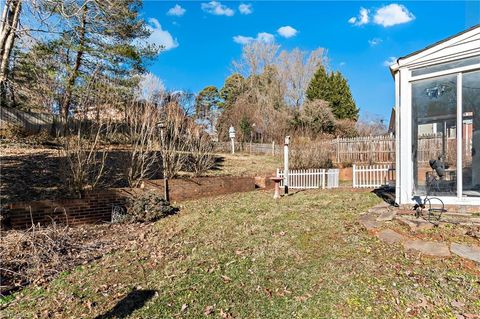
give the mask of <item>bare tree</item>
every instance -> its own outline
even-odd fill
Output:
[[[326,52],[323,48],[319,48],[309,53],[296,48],[291,51],[282,51],[279,56],[277,64],[279,71],[279,75],[284,85],[285,91],[285,99],[288,105],[298,110],[303,103],[305,97],[305,93],[312,78],[319,65],[325,64],[326,56]]]
[[[276,59],[278,50],[280,46],[274,43],[265,42],[259,41],[253,41],[243,46],[242,51],[242,55],[241,59],[237,61],[233,61],[234,73],[238,73],[242,75],[246,78],[253,75],[258,75],[262,73],[266,67],[274,64]]]
[[[17,32],[19,24],[22,5],[22,0],[6,0],[2,13],[0,24],[0,105],[5,106],[6,102],[7,84],[9,68],[9,63],[13,49],[15,39],[17,36]]]

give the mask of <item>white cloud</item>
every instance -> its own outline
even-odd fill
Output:
[[[368,41],[368,42],[370,46],[374,46],[378,45],[384,41],[380,38],[374,38],[369,40]]]
[[[346,65],[346,62],[343,62],[343,61],[339,63],[339,67],[340,65],[341,67]]]
[[[285,38],[289,38],[295,36],[298,32],[297,30],[290,26],[282,26],[277,30],[278,34]]]
[[[262,32],[257,34],[256,38],[246,36],[238,35],[233,37],[234,42],[244,45],[255,41],[267,43],[273,43],[275,40],[275,36],[272,34],[264,32]]]
[[[415,19],[415,17],[405,6],[398,4],[393,3],[382,7],[376,10],[375,14],[373,18],[374,23],[387,27],[393,26],[399,24],[407,23]]]
[[[179,17],[184,15],[186,11],[186,9],[185,9],[178,4],[175,5],[175,6],[171,8],[167,11],[167,15],[174,16],[175,16]]]
[[[240,4],[238,8],[240,13],[244,15],[248,15],[252,13],[253,12],[251,4],[242,4],[244,3]]]
[[[177,39],[174,39],[170,33],[166,30],[163,30],[158,20],[154,18],[151,18],[148,20],[149,24],[147,27],[151,34],[148,40],[149,43],[163,46],[165,51],[175,48],[179,46]]]
[[[353,24],[359,26],[367,24],[370,21],[369,14],[370,11],[367,9],[362,7],[361,9],[360,7],[359,15],[356,17],[352,17],[347,21],[351,24]]]
[[[234,15],[234,11],[230,8],[224,5],[223,6],[220,2],[214,1],[212,1],[208,3],[202,3],[201,5],[201,9],[206,12],[215,15],[219,15],[232,16]]]
[[[389,67],[397,62],[397,58],[392,56],[393,57],[390,57],[386,60],[383,62],[383,66]]]

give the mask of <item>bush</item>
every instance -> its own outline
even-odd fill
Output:
[[[215,165],[216,158],[214,154],[213,154],[215,146],[209,135],[201,129],[197,127],[193,127],[190,132],[188,140],[190,154],[188,160],[185,164],[185,170],[193,173],[194,176],[199,176],[205,173]]]
[[[315,143],[315,144],[308,140],[301,139],[292,143],[290,154],[290,169],[326,169],[334,167],[332,160],[330,158],[329,149],[327,148],[327,144],[323,145]]]
[[[1,127],[0,130],[0,137],[1,139],[12,140],[18,140],[18,139],[26,137],[28,135],[27,133],[21,125],[10,123],[4,122]]]
[[[165,217],[176,213],[178,209],[171,206],[169,202],[165,200],[162,196],[156,193],[157,192],[150,191],[135,197],[130,200],[127,206],[127,216],[124,221],[133,222],[153,222]]]

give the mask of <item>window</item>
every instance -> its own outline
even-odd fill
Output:
[[[420,68],[412,70],[412,76],[417,76],[446,70],[467,66],[475,64],[480,64],[480,56],[474,56],[476,57],[472,57],[459,60],[451,62],[443,63],[425,67]]]
[[[449,75],[430,79],[412,82],[412,114],[413,118],[412,125],[412,153],[415,195],[455,196],[456,192],[456,137],[457,75]]]
[[[463,108],[462,131],[462,137],[463,161],[462,166],[463,174],[463,195],[469,197],[476,197],[480,196],[480,71],[475,72],[464,73],[462,77],[462,104]]]

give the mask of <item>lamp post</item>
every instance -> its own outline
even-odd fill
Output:
[[[162,168],[164,184],[164,197],[165,201],[169,201],[168,180],[167,176],[167,172],[165,162],[165,153],[166,149],[165,146],[165,140],[164,131],[166,127],[165,122],[166,121],[162,118],[157,124],[157,128],[159,129],[160,133],[161,148],[162,160]]]

